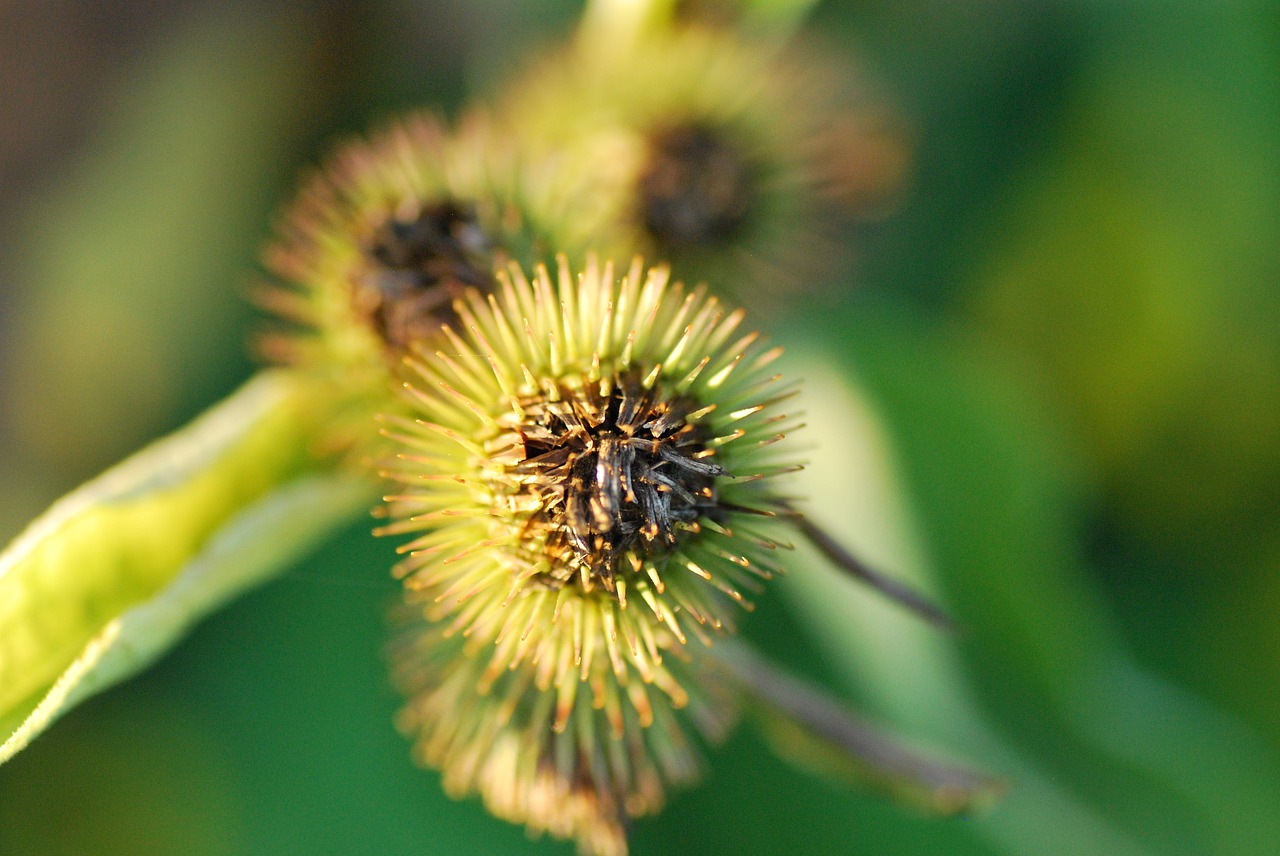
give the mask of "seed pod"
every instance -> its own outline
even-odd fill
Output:
[[[406,488],[388,499],[388,534],[414,533],[399,567],[418,624],[397,647],[396,668],[411,699],[401,723],[417,736],[420,758],[441,768],[453,793],[480,792],[497,815],[577,841],[588,853],[618,853],[627,818],[657,810],[667,786],[687,782],[698,767],[688,728],[714,738],[733,715],[700,653],[716,636],[733,630],[736,616],[778,568],[777,514],[788,510],[773,478],[797,468],[780,441],[792,423],[779,407],[792,393],[768,367],[779,353],[753,333],[740,334],[741,311],[730,312],[704,290],[670,283],[665,267],[644,272],[638,261],[618,284],[609,265],[590,264],[576,279],[562,259],[555,284],[544,268],[529,282],[515,266],[488,297],[473,289],[455,303],[460,329],[447,328],[434,353],[418,351],[405,396],[414,418],[389,417],[387,435],[403,449],[390,475]]]
[[[735,290],[735,295],[754,304],[776,302],[777,294],[832,272],[845,260],[840,229],[852,221],[881,215],[895,203],[904,180],[908,157],[905,135],[885,108],[873,104],[845,68],[809,45],[785,54],[727,31],[689,27],[653,31],[618,45],[582,40],[536,67],[503,100],[497,113],[541,160],[573,165],[582,208],[591,210],[598,225],[595,245],[625,255],[637,252],[667,261],[692,281],[710,281]]]
[[[553,247],[574,245],[551,176],[523,166],[518,153],[493,132],[485,116],[475,112],[451,135],[434,115],[419,114],[395,123],[366,141],[351,142],[339,149],[306,185],[278,223],[278,239],[263,255],[274,281],[258,291],[257,301],[275,315],[277,323],[257,344],[268,359],[329,377],[341,415],[332,434],[335,445],[348,445],[365,433],[372,414],[389,406],[391,380],[412,342],[430,340],[452,316],[453,301],[469,288],[485,290],[494,285],[494,270],[512,260],[527,263],[547,255]]]

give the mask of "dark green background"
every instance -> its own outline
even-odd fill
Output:
[[[635,853],[1093,854],[1081,817],[1102,823],[1148,854],[1269,854],[1280,839],[1280,47],[1280,6],[1245,2],[832,2],[820,4],[809,29],[830,48],[853,55],[913,131],[916,164],[904,208],[891,220],[850,233],[859,263],[768,323],[781,341],[821,347],[859,379],[887,425],[923,554],[966,632],[942,646],[991,747],[968,726],[948,726],[947,693],[919,717],[884,702],[857,671],[875,652],[849,651],[797,601],[766,597],[748,631],[762,646],[882,716],[1014,779],[1010,801],[982,818],[935,821],[795,771],[773,757],[749,727],[711,754],[708,780],[635,829]],[[420,104],[455,108],[464,92],[490,89],[532,49],[566,34],[578,10],[569,2],[154,3],[8,3],[0,20],[0,474],[0,532],[9,536],[58,494],[218,399],[253,370],[242,343],[253,318],[244,301],[272,212],[330,140]],[[396,597],[387,544],[374,542],[360,523],[283,577],[214,616],[150,673],[84,705],[0,771],[0,854],[371,854],[568,853],[441,795],[436,774],[414,769],[390,721],[397,702],[383,675],[384,607]],[[1019,786],[1024,764],[1054,787]]]

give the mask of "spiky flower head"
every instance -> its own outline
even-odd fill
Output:
[[[677,696],[640,684],[626,686],[605,670],[583,685],[577,664],[540,669],[530,662],[490,675],[487,656],[468,649],[468,641],[441,625],[424,625],[419,615],[406,621],[391,650],[397,682],[408,698],[396,724],[415,740],[414,758],[441,771],[445,791],[456,798],[478,793],[494,815],[526,826],[532,833],[578,839],[582,852],[603,856],[625,855],[627,819],[654,813],[662,807],[667,789],[695,781],[702,767],[697,738],[720,740],[738,711],[736,692],[723,675],[693,657],[669,657],[665,671]]]
[[[814,49],[783,54],[728,31],[691,27],[655,30],[618,45],[584,39],[539,65],[510,91],[497,112],[541,158],[577,164],[594,179],[582,184],[584,204],[598,212],[597,240],[624,254],[638,252],[668,261],[687,278],[719,283],[756,302],[828,271],[842,256],[833,238],[839,223],[880,213],[896,199],[905,174],[907,146],[889,111],[871,102],[861,81]]]
[[[259,301],[281,321],[260,341],[267,358],[328,377],[345,418],[337,418],[336,443],[364,434],[370,415],[386,405],[391,378],[411,343],[431,338],[452,315],[452,302],[467,288],[488,288],[494,281],[494,270],[510,261],[526,262],[582,240],[575,235],[553,175],[525,165],[520,154],[478,111],[467,115],[452,133],[433,114],[417,114],[395,122],[366,141],[353,141],[340,148],[306,184],[277,225],[277,239],[263,255],[274,281],[258,292]]]
[[[618,853],[625,819],[657,809],[666,785],[687,781],[697,768],[687,725],[715,736],[727,715],[698,649],[729,629],[760,583],[778,573],[773,516],[788,509],[774,478],[797,467],[776,444],[790,427],[778,405],[792,393],[769,368],[780,351],[740,328],[743,317],[705,292],[670,282],[665,267],[645,271],[638,260],[619,282],[610,266],[591,263],[576,277],[562,259],[555,280],[541,268],[531,282],[514,266],[489,296],[472,290],[454,304],[459,328],[446,327],[436,351],[413,357],[406,394],[414,419],[389,418],[388,434],[404,448],[390,475],[406,487],[387,501],[394,520],[383,533],[414,533],[397,570],[428,628],[411,633],[399,648],[398,669],[412,698],[404,716],[425,761],[442,767],[453,792],[479,791],[496,813],[538,829],[576,837],[589,852]]]

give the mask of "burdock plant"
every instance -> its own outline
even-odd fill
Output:
[[[785,440],[798,423],[787,407],[797,390],[772,369],[780,353],[703,287],[688,290],[661,267],[646,271],[637,260],[619,281],[609,263],[574,272],[562,258],[554,276],[541,267],[530,281],[517,266],[499,274],[496,293],[471,290],[455,306],[457,322],[409,358],[404,393],[410,416],[387,418],[385,432],[402,450],[387,474],[404,489],[386,498],[384,535],[410,535],[395,573],[405,581],[407,610],[392,662],[408,699],[400,725],[415,738],[419,759],[441,768],[451,793],[479,792],[494,813],[540,831],[577,839],[585,853],[623,854],[628,820],[660,808],[667,785],[687,784],[699,771],[697,738],[721,738],[746,694],[785,712],[888,777],[930,775],[934,798],[960,805],[989,783],[957,769],[925,765],[840,716],[841,721],[888,752],[875,758],[792,694],[756,687],[761,663],[748,654],[717,654],[766,582],[793,565],[789,539],[808,536],[842,566],[865,576],[869,573],[792,507],[784,482],[800,466]],[[912,594],[872,575],[885,592],[938,621],[942,616]]]
[[[571,165],[582,177],[582,205],[596,217],[595,246],[624,254],[636,252],[671,263],[682,277],[709,281],[752,306],[776,304],[782,294],[814,286],[846,260],[847,248],[835,240],[851,223],[879,216],[893,205],[905,171],[906,141],[900,125],[835,63],[820,61],[821,51],[790,51],[737,33],[701,26],[652,27],[630,37],[588,29],[571,45],[543,59],[506,93],[500,112],[529,149],[545,159]]]
[[[621,852],[625,818],[654,811],[661,803],[664,781],[686,782],[696,769],[681,712],[689,709],[695,724],[716,735],[730,713],[709,689],[701,648],[734,627],[737,611],[778,571],[779,534],[768,523],[786,508],[774,479],[796,465],[775,447],[792,421],[780,407],[790,394],[769,367],[778,354],[702,288],[687,292],[662,269],[645,272],[637,262],[618,284],[609,265],[574,274],[563,262],[554,283],[544,267],[531,282],[515,269],[488,300],[474,290],[458,306],[461,335],[446,327],[441,350],[413,357],[407,393],[416,418],[387,429],[404,449],[392,475],[407,491],[387,498],[396,520],[383,533],[416,533],[398,570],[428,624],[398,649],[397,664],[412,697],[404,715],[426,760],[441,765],[455,790],[479,789],[497,814],[578,838],[604,854]]]
[[[545,169],[534,169],[512,139],[501,135],[483,109],[465,115],[451,132],[435,114],[424,112],[393,121],[367,139],[346,142],[309,178],[277,222],[276,235],[263,256],[271,277],[255,293],[257,302],[271,314],[272,322],[257,338],[257,349],[268,359],[314,378],[332,391],[330,446],[353,447],[367,456],[376,446],[376,434],[368,430],[370,414],[393,406],[391,378],[413,343],[431,338],[453,315],[453,303],[468,288],[488,289],[494,283],[494,271],[513,261],[524,264],[585,245],[587,228],[568,203],[564,185]]]
[[[769,288],[792,230],[817,208],[794,154],[810,131],[773,96],[767,116],[743,93],[708,72],[767,80],[770,64],[732,33],[666,34],[649,19],[619,57],[661,58],[653,38],[689,48],[639,84],[627,77],[628,62],[596,51],[574,54],[572,69],[597,57],[600,92],[550,86],[560,67],[491,119],[477,109],[454,130],[422,114],[338,151],[285,214],[266,262],[276,281],[260,298],[277,316],[259,348],[276,363],[203,418],[70,495],[41,517],[0,556],[0,762],[12,756],[76,702],[146,666],[207,611],[279,570],[335,526],[369,508],[383,485],[380,534],[401,537],[403,594],[391,649],[394,678],[407,696],[399,724],[454,795],[479,794],[494,813],[602,856],[625,853],[629,820],[658,811],[669,788],[697,778],[703,743],[721,738],[743,708],[787,725],[809,752],[840,759],[877,784],[941,811],[958,811],[995,790],[992,780],[902,749],[817,689],[794,681],[734,636],[740,620],[776,574],[821,572],[797,563],[791,542],[807,540],[818,554],[936,624],[946,618],[916,593],[869,569],[804,515],[786,482],[800,464],[794,384],[774,373],[779,350],[713,292]],[[640,129],[646,160],[622,159],[622,171],[598,172],[611,140],[625,140]],[[601,20],[627,19],[613,3],[592,7],[597,36]],[[591,252],[622,253],[625,274]],[[521,110],[552,103],[536,125]],[[653,268],[631,260],[642,249],[658,255]],[[600,106],[641,94],[630,110]]]

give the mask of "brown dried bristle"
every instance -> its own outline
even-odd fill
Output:
[[[407,216],[396,212],[378,227],[364,248],[364,266],[356,276],[351,297],[359,315],[365,318],[385,345],[402,354],[411,344],[437,336],[442,323],[457,322],[451,306],[468,286],[489,290],[494,283],[494,247],[477,218],[475,203],[447,199],[420,205]]]
[[[754,206],[759,204],[758,176],[730,133],[705,124],[690,124],[658,129],[651,133],[636,192],[639,208],[639,220],[657,247],[665,253],[683,248],[727,243],[739,236]]]
[[[441,324],[452,319],[452,303],[466,287],[491,287],[495,261],[504,264],[514,246],[523,246],[526,221],[518,215],[504,219],[507,207],[494,202],[485,165],[468,170],[459,167],[467,135],[452,138],[436,118],[424,114],[403,120],[367,142],[351,142],[338,151],[304,188],[279,224],[277,241],[265,252],[264,261],[277,280],[258,301],[291,326],[284,333],[298,362],[305,366],[325,368],[361,383],[369,371],[387,378],[389,367],[397,366],[410,343],[437,336]],[[480,122],[468,126],[471,147],[486,153],[492,146]]]
[[[716,503],[715,479],[728,473],[714,461],[715,449],[707,446],[706,426],[685,420],[700,406],[688,397],[669,397],[657,384],[647,389],[635,371],[625,375],[571,386],[562,385],[520,403],[527,417],[517,430],[524,458],[509,470],[516,503],[537,505],[526,525],[550,531],[540,545],[552,562],[539,580],[555,588],[576,577],[615,593],[614,580],[627,556],[650,557],[665,554],[676,544],[678,527],[692,527],[701,517],[724,518]]]

